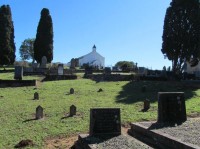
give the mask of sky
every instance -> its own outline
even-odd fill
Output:
[[[48,8],[53,22],[54,41],[53,46],[54,46],[53,53],[53,62],[67,63],[73,58],[77,58],[82,56],[91,52],[94,44],[96,45],[96,49],[98,53],[105,57],[105,66],[114,66],[119,61],[132,61],[138,64],[139,67],[146,67],[150,69],[162,69],[164,65],[165,67],[171,66],[171,62],[167,59],[165,59],[161,51],[162,45],[162,38],[164,21],[166,10],[169,7],[171,0],[0,0],[0,6],[5,5],[10,5],[12,14],[12,18],[14,25],[14,29],[17,60],[20,60],[19,51],[20,46],[23,41],[28,38],[35,38],[38,24],[40,19],[40,13],[43,8]]]

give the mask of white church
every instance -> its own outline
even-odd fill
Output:
[[[83,64],[89,64],[91,66],[102,68],[106,67],[105,66],[105,57],[104,57],[97,52],[96,50],[96,46],[94,45],[92,49],[92,52],[89,53],[85,55],[78,58],[79,62],[79,64],[80,68]],[[68,64],[69,66],[69,63]]]

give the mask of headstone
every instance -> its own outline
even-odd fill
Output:
[[[166,122],[181,123],[187,120],[186,113],[185,101],[184,94],[183,92],[159,92],[158,95],[158,119],[157,121],[162,123]]]
[[[64,69],[63,64],[58,64],[58,75],[63,75],[63,71]]]
[[[120,135],[121,133],[121,124],[120,113],[120,109],[118,108],[97,108],[95,109],[90,109],[90,134],[91,136],[106,135],[114,135],[112,136]]]
[[[32,63],[32,68],[38,68],[38,63]]]
[[[85,75],[92,74],[93,74],[93,68],[91,67],[86,67],[85,70]]]
[[[70,94],[74,94],[74,89],[72,87],[70,90]]]
[[[105,67],[104,72],[104,74],[109,75],[111,74],[111,68],[109,67]]]
[[[36,119],[40,119],[43,118],[43,108],[39,105],[36,109]]]
[[[47,60],[46,56],[43,56],[42,59],[41,64],[41,68],[46,68]]]
[[[70,111],[69,115],[72,116],[76,115],[76,106],[72,105],[70,107]]]
[[[34,94],[34,100],[39,100],[39,95],[36,91]]]
[[[144,101],[144,105],[143,110],[146,111],[150,108],[150,100],[146,99]]]
[[[18,80],[22,80],[23,76],[23,67],[21,66],[15,66],[15,70],[14,79]]]
[[[142,92],[146,92],[146,86],[144,86],[146,85],[142,86],[141,90]]]
[[[75,59],[73,58],[72,57],[71,62],[70,69],[75,69]]]

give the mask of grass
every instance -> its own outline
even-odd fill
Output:
[[[0,149],[9,148],[13,148],[17,143],[23,139],[32,139],[37,146],[31,148],[42,148],[44,144],[44,139],[51,137],[76,135],[82,132],[88,132],[89,128],[89,112],[90,108],[99,107],[119,107],[121,110],[121,117],[122,123],[126,123],[140,121],[156,120],[157,116],[157,91],[184,91],[186,95],[186,106],[188,115],[192,115],[196,113],[200,113],[200,102],[199,98],[200,94],[200,89],[196,88],[191,89],[183,86],[181,82],[152,82],[146,81],[142,82],[133,82],[131,83],[127,81],[117,82],[103,82],[97,83],[94,81],[86,79],[80,79],[76,80],[42,82],[37,88],[33,87],[2,88],[0,88],[0,122],[1,126],[0,133]],[[41,105],[44,109],[45,118],[41,120],[33,120],[35,117],[35,110],[38,105]],[[69,107],[73,104],[76,106],[79,116],[75,117],[63,118],[69,111]],[[140,112],[143,107],[143,101],[146,97],[151,100],[151,107],[149,112]],[[0,73],[0,79],[13,79],[13,73]],[[26,76],[22,79],[36,79],[41,80],[40,76]],[[33,100],[33,95],[36,90],[39,94],[39,100]],[[76,93],[70,96],[69,91],[72,86]],[[145,93],[141,91],[142,86],[146,86],[147,90]],[[103,88],[103,92],[97,92],[99,88]],[[79,79],[83,75],[79,74]]]

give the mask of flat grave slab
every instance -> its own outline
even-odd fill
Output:
[[[114,137],[111,138],[107,137],[101,137],[103,138],[97,137],[89,136],[89,134],[82,134],[78,136],[78,142],[76,142],[75,147],[77,149],[81,148],[82,149],[153,149],[153,148],[132,137],[128,135],[121,135]]]
[[[131,128],[128,133],[140,140],[148,144],[150,144],[158,148],[165,148],[176,149],[178,148],[183,149],[181,148],[188,149],[200,149],[200,140],[199,142],[200,134],[200,118],[196,119],[189,119],[183,123],[179,125],[172,123],[166,123],[148,122],[131,123]]]

